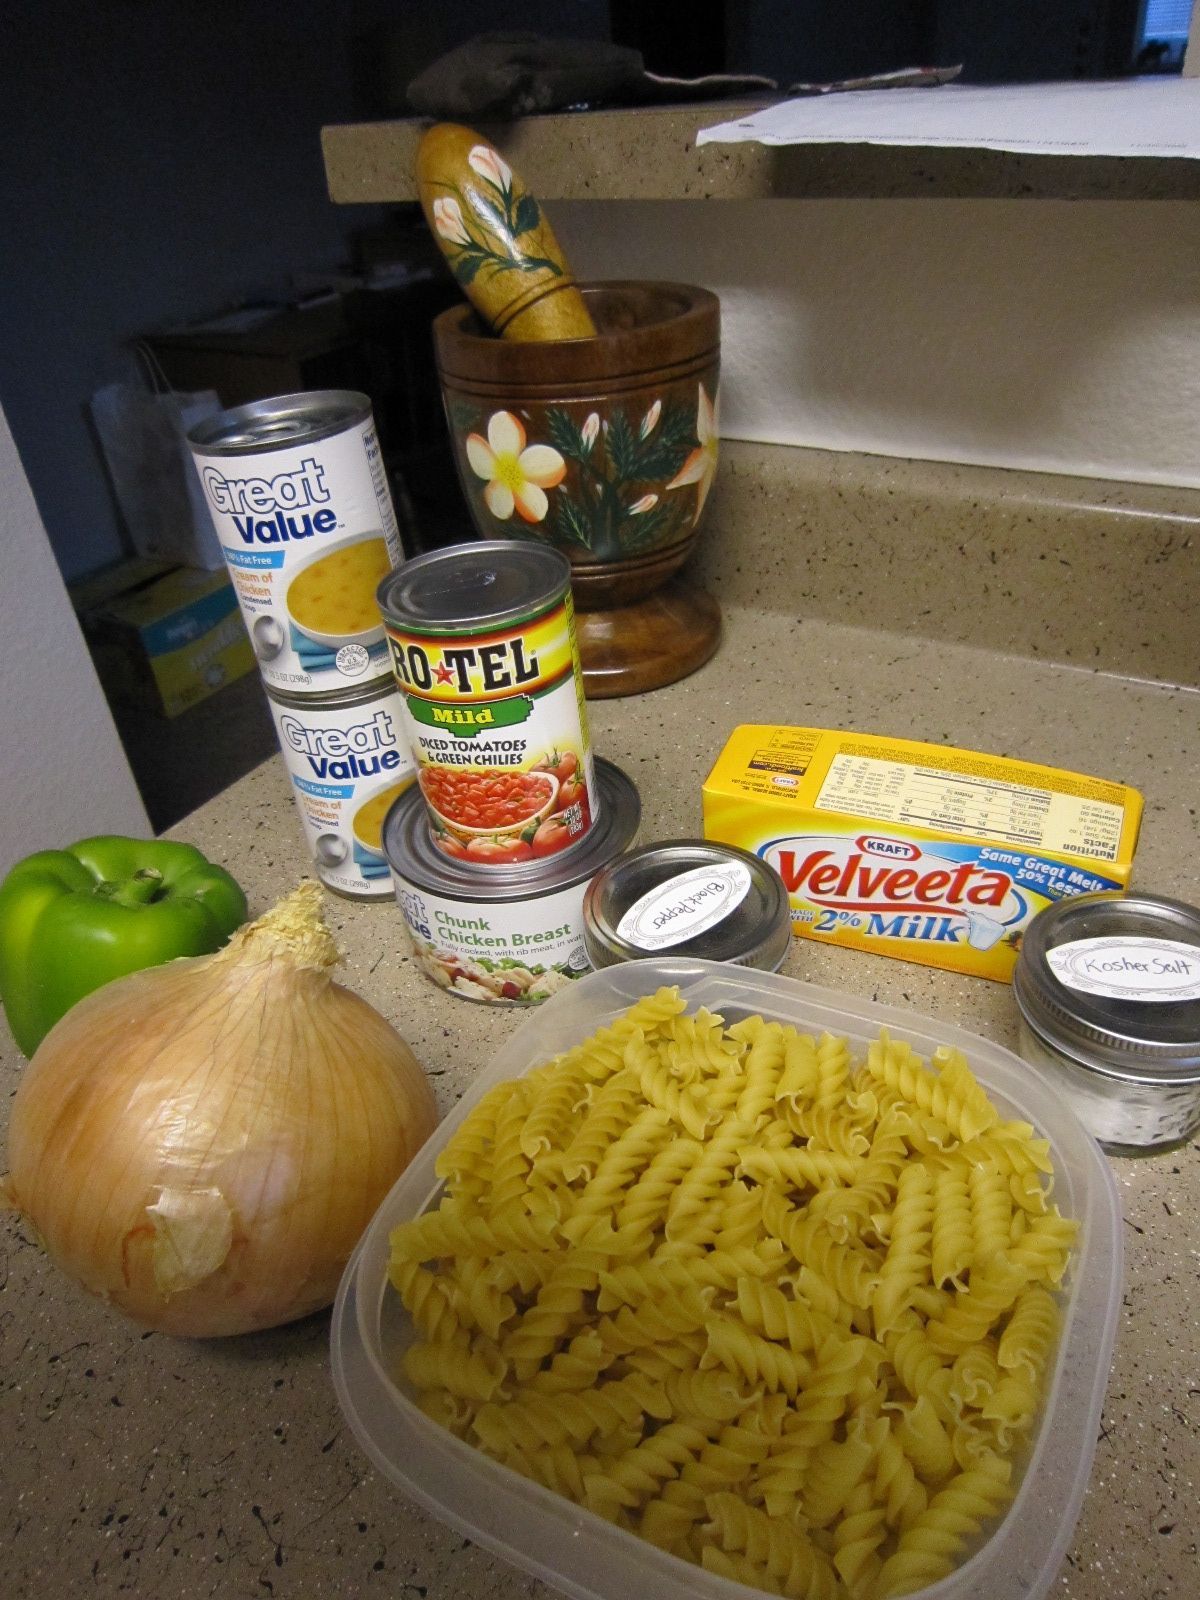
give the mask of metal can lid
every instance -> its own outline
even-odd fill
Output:
[[[400,628],[441,633],[473,633],[518,622],[545,609],[559,599],[569,585],[571,572],[569,560],[552,546],[516,539],[468,542],[439,549],[410,559],[383,579],[377,591],[378,604],[387,621]]]
[[[1147,894],[1104,891],[1063,899],[1039,913],[1025,930],[1013,978],[1014,998],[1028,1026],[1051,1046],[1107,1076],[1140,1084],[1180,1085],[1200,1078],[1200,910],[1182,901]]]
[[[314,694],[302,694],[281,690],[264,683],[264,689],[268,699],[281,706],[300,710],[311,709],[337,710],[354,707],[399,693],[394,675],[390,670],[386,674],[353,686],[329,690]]]
[[[584,906],[584,942],[590,961],[598,968],[657,955],[668,949],[674,954],[728,962],[773,971],[778,969],[790,944],[791,929],[787,889],[776,871],[759,857],[733,846],[702,840],[673,840],[644,846],[617,859],[597,874],[588,889]]]
[[[632,779],[612,763],[597,757],[595,767],[600,803],[598,819],[580,840],[552,856],[521,863],[483,867],[446,856],[433,842],[424,799],[416,783],[394,802],[385,819],[382,832],[383,849],[393,873],[404,882],[427,893],[468,902],[499,902],[522,901],[582,884],[632,844],[640,824],[641,801]]]
[[[367,395],[353,391],[321,390],[284,395],[250,402],[203,419],[186,434],[193,451],[207,455],[233,456],[318,442],[372,416],[371,403]]]

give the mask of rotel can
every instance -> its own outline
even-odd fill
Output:
[[[387,674],[387,649],[375,595],[380,579],[404,557],[368,398],[354,392],[316,391],[253,402],[204,420],[187,435],[204,493],[227,563],[266,687],[289,694],[326,695],[359,686]]]
[[[403,707],[391,675],[382,682],[324,700],[268,692],[268,699],[304,832],[318,876],[327,887],[351,899],[389,899],[394,891],[382,842],[382,825],[391,806],[414,782],[414,769],[403,726]]]
[[[484,870],[549,857],[582,841],[597,821],[599,807],[571,599],[569,562],[557,550],[530,541],[478,541],[434,551],[409,561],[379,585],[379,607],[385,619],[393,668],[405,708],[409,738],[436,848],[444,854]]]

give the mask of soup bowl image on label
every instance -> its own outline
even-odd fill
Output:
[[[298,567],[286,590],[286,605],[291,624],[309,639],[335,650],[347,645],[373,646],[384,641],[383,621],[375,597],[376,587],[393,566],[382,532],[375,537],[369,536],[347,540],[328,547]]]
[[[384,820],[391,806],[411,785],[413,778],[410,774],[403,779],[388,785],[371,795],[352,816],[352,831],[355,845],[364,852],[383,860],[382,831]]]

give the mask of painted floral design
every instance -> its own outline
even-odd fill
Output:
[[[719,437],[719,396],[710,402],[704,386],[700,383],[696,425],[697,446],[690,454],[678,472],[666,486],[667,491],[696,483],[697,489],[693,525],[698,524],[716,472]]]
[[[473,146],[468,154],[468,165],[481,181],[478,187],[468,185],[465,191],[447,184],[449,192],[434,199],[431,207],[434,230],[449,248],[445,253],[460,285],[467,286],[481,273],[498,273],[511,270],[528,273],[544,271],[555,277],[561,276],[561,265],[548,258],[530,253],[519,241],[541,225],[541,212],[536,198],[528,193],[515,193],[512,171],[494,149],[483,143]]]
[[[492,147],[482,144],[472,147],[468,155],[468,163],[473,170],[499,190],[512,190],[512,173],[509,167]]]
[[[442,239],[461,245],[468,245],[472,242],[466,228],[458,200],[452,197],[439,197],[433,201],[432,209],[435,230]]]
[[[566,463],[560,452],[545,444],[527,445],[525,430],[520,420],[511,412],[503,410],[493,414],[488,421],[486,438],[475,432],[468,435],[465,444],[466,455],[472,471],[485,482],[483,497],[490,513],[502,522],[510,519],[514,512],[527,523],[541,523],[546,517],[550,504],[545,490],[560,485],[566,473]]]
[[[464,457],[463,476],[468,487],[482,483],[483,508],[496,522],[509,522],[515,515],[568,552],[588,561],[608,561],[674,545],[689,537],[700,519],[716,468],[718,406],[701,383],[697,407],[669,392],[628,413],[617,404],[599,410],[555,404],[532,408],[525,421],[507,409],[484,415],[464,401],[451,402],[450,419]],[[527,442],[527,422],[548,442]],[[695,497],[667,492],[695,484]]]

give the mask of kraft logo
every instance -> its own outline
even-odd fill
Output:
[[[874,856],[902,860],[914,861],[920,859],[921,852],[918,846],[911,842],[882,836],[875,836],[863,834],[855,840],[856,846],[866,854]]]

